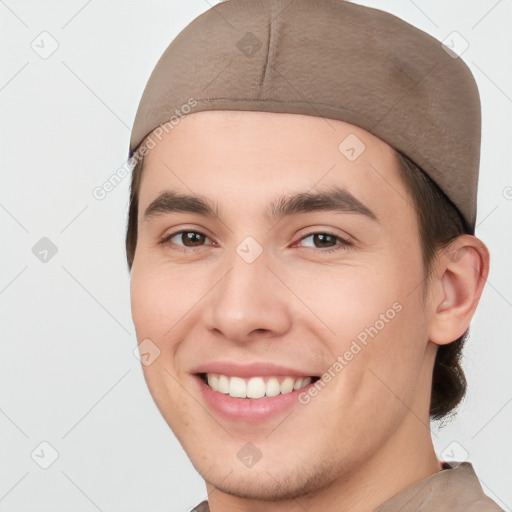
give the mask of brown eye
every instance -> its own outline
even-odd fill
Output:
[[[334,243],[335,245],[337,240],[334,236],[324,233],[323,233],[312,234],[314,243],[320,243],[320,247],[325,247],[325,244]],[[328,245],[328,247],[332,247],[332,245]]]
[[[179,235],[181,240],[185,246],[194,247],[201,244],[201,243],[206,237],[202,234],[197,232],[191,231],[182,231]]]
[[[184,248],[190,248],[192,249],[204,245],[204,241],[208,239],[208,237],[202,233],[196,231],[188,230],[183,230],[171,234],[162,239],[160,242],[162,244],[178,250],[187,250]]]
[[[308,239],[312,239],[313,244],[313,248],[319,249],[319,252],[331,252],[345,249],[352,244],[351,242],[333,233],[325,232],[317,232],[304,236],[306,237],[301,238],[301,242]],[[323,251],[320,249],[328,249]]]

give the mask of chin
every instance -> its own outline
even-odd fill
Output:
[[[206,469],[204,460],[198,464],[192,461],[195,468],[201,476],[207,483],[223,493],[236,497],[246,499],[277,502],[315,494],[317,492],[333,483],[335,476],[332,464],[328,461],[316,464],[306,464],[303,460],[291,461],[293,465],[280,465],[278,461],[263,465],[261,461],[250,469],[238,464],[230,467],[226,464],[215,463]]]

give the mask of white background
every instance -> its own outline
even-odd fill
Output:
[[[169,43],[188,23],[211,6],[206,0],[160,1],[27,1],[1,0],[0,5],[0,141],[1,153],[0,214],[1,257],[0,274],[1,349],[0,360],[0,511],[125,511],[185,511],[206,497],[205,487],[158,411],[146,387],[139,361],[132,354],[136,341],[130,312],[129,279],[124,250],[129,181],[128,177],[101,202],[93,197],[92,190],[106,181],[126,160],[131,127],[142,91],[155,63]],[[480,90],[483,109],[483,135],[477,233],[491,249],[491,270],[464,354],[470,391],[456,419],[442,429],[433,424],[433,437],[438,454],[452,452],[453,458],[467,457],[473,463],[485,491],[507,511],[512,510],[512,442],[512,370],[512,278],[509,265],[511,248],[512,216],[510,155],[512,107],[512,3],[508,0],[463,1],[406,0],[357,2],[392,12],[441,40],[456,30],[470,45],[462,56],[473,72]],[[57,247],[57,253],[44,264],[32,253],[32,247],[45,236]],[[49,48],[58,43],[56,51],[44,60],[30,45]],[[52,448],[59,456],[47,470],[35,463],[51,463]],[[54,448],[39,446],[44,440]]]

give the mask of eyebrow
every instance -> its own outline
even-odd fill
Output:
[[[359,214],[378,222],[378,218],[373,212],[351,193],[347,190],[338,186],[333,186],[325,190],[317,192],[301,192],[286,196],[282,196],[269,203],[263,217],[269,222],[274,222],[288,216],[319,211],[331,211],[341,213],[348,213]],[[147,221],[154,217],[170,213],[183,212],[196,213],[211,218],[222,220],[216,205],[204,196],[185,194],[170,190],[165,190],[156,197],[145,210],[143,218]]]

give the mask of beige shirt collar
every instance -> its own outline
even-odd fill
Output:
[[[471,463],[450,461],[444,465],[449,467],[419,481],[391,498],[377,508],[375,512],[419,512],[448,510],[452,512],[497,512],[503,510],[495,502],[485,495]]]

